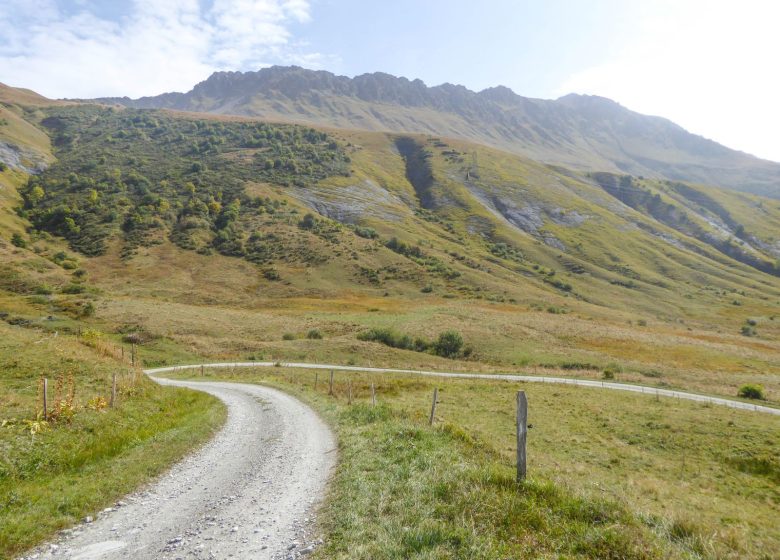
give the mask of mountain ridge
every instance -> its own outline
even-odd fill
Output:
[[[274,66],[251,72],[216,72],[186,93],[175,92],[136,99],[111,97],[91,100],[135,108],[158,108],[277,119],[354,129],[423,133],[470,140],[523,155],[544,163],[566,166],[581,170],[602,171],[718,185],[730,189],[780,198],[780,164],[728,148],[714,141],[689,132],[668,119],[636,113],[607,98],[589,95],[571,94],[552,100],[522,97],[503,85],[474,92],[461,85],[447,83],[429,87],[423,81],[377,72],[349,78],[321,70]]]

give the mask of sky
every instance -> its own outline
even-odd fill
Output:
[[[378,70],[435,85],[450,81],[477,90],[502,84],[527,97],[554,98],[573,92],[606,96],[638,112],[666,117],[690,131],[760,157],[780,161],[780,63],[780,1],[758,0],[413,0],[0,0],[0,83],[32,89],[49,97],[139,96],[188,90],[217,70],[254,70],[274,64],[292,64],[352,76]]]

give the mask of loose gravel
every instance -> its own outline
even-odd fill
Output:
[[[28,559],[52,558],[78,560],[130,558],[135,559],[293,559],[308,556],[322,541],[315,533],[314,517],[336,460],[336,440],[329,428],[312,410],[294,398],[278,390],[256,385],[214,382],[188,382],[158,379],[160,383],[205,391],[221,399],[229,407],[226,424],[211,442],[173,467],[168,473],[145,489],[129,496],[72,529],[62,532],[57,540],[42,546],[23,558]]]

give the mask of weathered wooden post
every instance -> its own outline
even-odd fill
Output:
[[[352,383],[351,379],[349,379],[348,384],[348,404],[351,405],[352,403]]]
[[[201,375],[202,377],[206,375],[205,374],[204,366],[202,363],[200,368],[201,372]]]
[[[517,413],[516,417],[517,427],[517,481],[520,482],[526,478],[526,447],[528,419],[528,410],[527,399],[524,391],[517,391]]]
[[[334,372],[332,369],[330,372],[329,391],[328,393],[331,397],[333,394],[333,386],[334,376]]]
[[[372,382],[371,386],[371,390],[372,406],[376,407],[376,396],[374,383]]]
[[[316,393],[318,382],[318,371],[315,371],[314,392],[315,391]]]
[[[132,343],[131,348],[131,364],[134,368],[135,366],[135,353],[136,355],[135,347],[135,343]]]
[[[43,382],[43,417],[45,421],[48,420],[47,394],[48,390],[48,379],[44,377]]]
[[[429,421],[429,425],[433,426],[436,406],[437,402],[438,392],[438,388],[435,388],[434,390],[432,403]]]
[[[116,378],[117,376],[115,371],[112,376],[112,387],[111,396],[110,407],[113,408],[115,407],[116,399],[116,393],[117,387],[116,382]]]

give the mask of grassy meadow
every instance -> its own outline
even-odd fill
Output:
[[[654,397],[571,387],[468,380],[434,380],[401,375],[336,372],[334,397],[328,396],[328,372],[271,368],[206,369],[204,378],[270,384],[285,389],[313,405],[335,427],[340,439],[340,459],[329,500],[320,518],[327,544],[319,553],[321,558],[743,558],[770,559],[780,544],[777,517],[780,506],[780,432],[776,417]],[[517,390],[525,390],[529,400],[528,481],[518,486],[514,481],[515,423],[514,397]],[[435,426],[427,426],[433,388],[439,389]],[[371,407],[370,384],[376,387],[378,407]],[[354,404],[347,404],[350,383]],[[189,377],[193,372],[181,371],[174,376]]]
[[[80,337],[65,334],[54,336],[57,331],[10,326],[3,321],[0,326],[0,509],[0,558],[11,558],[50,536],[113,503],[165,469],[208,438],[222,422],[225,411],[218,401],[202,393],[159,387],[129,365],[129,351],[124,361],[116,343],[85,333]],[[45,421],[42,412],[42,377],[49,379],[48,401],[49,419]],[[116,408],[109,408],[113,373],[119,375]]]

